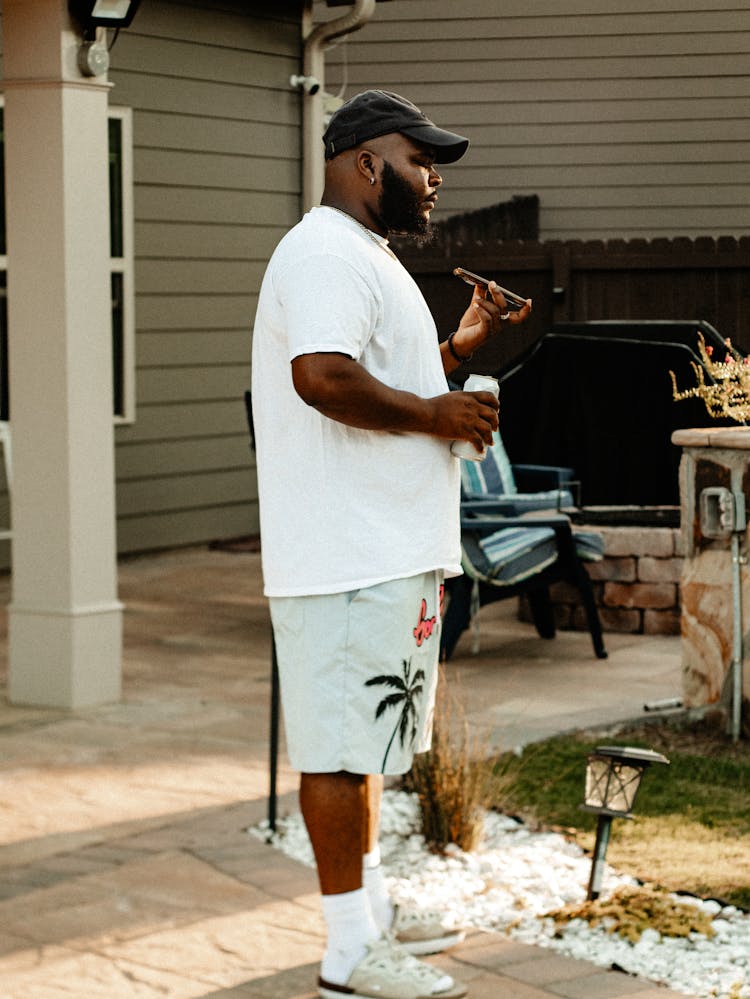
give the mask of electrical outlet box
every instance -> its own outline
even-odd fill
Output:
[[[701,491],[699,499],[701,533],[708,538],[728,538],[733,532],[743,531],[746,526],[745,497],[742,492],[733,492],[724,487],[708,487]]]

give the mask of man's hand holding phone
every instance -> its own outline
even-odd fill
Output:
[[[470,306],[462,318],[458,328],[448,339],[449,357],[443,359],[448,362],[448,370],[469,359],[476,349],[492,336],[500,331],[504,323],[517,324],[524,322],[530,313],[532,306],[531,299],[526,300],[491,280],[461,268],[456,268],[453,273],[475,287]]]
[[[484,293],[491,292],[490,286],[494,286],[495,290],[500,292],[507,312],[517,312],[522,310],[530,301],[499,285],[492,280],[486,278],[460,267],[456,267],[453,272],[455,276],[459,277],[467,283],[482,289]]]

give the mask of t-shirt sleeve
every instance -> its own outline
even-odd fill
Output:
[[[303,354],[323,352],[341,352],[358,361],[376,325],[378,309],[376,296],[368,278],[345,259],[333,254],[316,254],[305,257],[299,266],[276,276],[275,289],[285,317],[290,361]]]

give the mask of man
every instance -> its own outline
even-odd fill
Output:
[[[443,575],[460,573],[459,466],[449,449],[452,440],[470,441],[480,451],[498,425],[497,402],[490,393],[449,392],[445,377],[505,322],[522,322],[531,306],[509,317],[499,286],[492,284],[490,301],[478,287],[455,333],[441,346],[425,301],[387,243],[389,231],[425,238],[442,180],[434,165],[459,160],[469,144],[465,138],[438,128],[404,97],[371,90],[352,98],[335,113],[325,134],[326,178],[322,202],[283,238],[269,264],[261,289],[253,340],[253,404],[257,449],[263,568],[277,647],[289,758],[301,773],[300,804],[315,856],[328,935],[318,986],[323,999],[347,995],[364,999],[458,999],[467,990],[413,955],[433,953],[457,940],[435,913],[416,913],[391,904],[379,866],[378,831],[383,775],[407,772],[414,753],[429,748],[437,665]]]

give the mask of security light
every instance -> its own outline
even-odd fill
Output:
[[[82,27],[87,30],[99,27],[112,28],[120,28],[129,26],[140,4],[140,0],[69,0],[69,8],[74,17],[78,20]]]
[[[83,40],[78,51],[78,67],[84,77],[94,77],[102,75],[109,69],[109,47],[105,43],[103,37],[97,35],[97,28],[115,29],[115,40],[120,28],[129,26],[141,0],[69,0],[70,13],[80,26]]]

